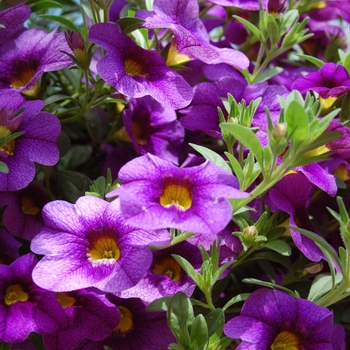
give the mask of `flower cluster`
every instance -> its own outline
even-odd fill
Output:
[[[349,319],[350,275],[350,133],[349,122],[350,100],[349,1],[259,0],[155,0],[151,1],[105,0],[25,1],[0,1],[0,344],[6,349],[89,350],[158,350],[167,349],[344,350],[350,347]]]

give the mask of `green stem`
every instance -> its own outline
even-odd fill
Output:
[[[324,307],[328,307],[343,298],[349,295],[349,293],[348,292],[346,295],[342,295],[349,289],[350,285],[347,281],[343,281],[343,282],[340,286],[324,296],[317,301],[316,300],[316,304]]]

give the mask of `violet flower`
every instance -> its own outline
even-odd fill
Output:
[[[47,204],[42,212],[46,227],[32,240],[31,248],[34,253],[46,255],[42,258],[33,271],[33,278],[36,283],[46,289],[59,292],[70,291],[90,287],[95,287],[103,291],[116,292],[129,288],[138,283],[150,266],[152,261],[152,253],[145,245],[160,242],[168,245],[170,236],[167,231],[148,231],[137,229],[127,225],[120,214],[119,199],[110,203],[95,197],[88,196],[79,198],[75,205],[62,201],[54,201]]]
[[[101,77],[110,85],[126,96],[138,98],[148,95],[152,96],[156,100],[166,106],[175,109],[182,108],[189,104],[192,99],[193,94],[192,89],[180,75],[166,66],[164,59],[156,51],[145,50],[140,47],[125,34],[122,31],[117,24],[105,23],[99,23],[91,27],[89,34],[89,40],[99,45],[107,51],[107,55],[101,59],[97,65],[97,70]]]
[[[196,286],[195,282],[186,273],[172,256],[172,254],[177,254],[184,258],[198,271],[202,264],[202,258],[198,247],[184,241],[170,247],[160,250],[153,251],[153,261],[151,266],[144,276],[137,285],[118,294],[119,297],[126,298],[137,297],[148,303],[165,296],[171,296],[180,291],[184,292],[189,297],[192,295]]]
[[[257,0],[208,0],[211,2],[215,4],[224,6],[235,7],[242,10],[255,11],[259,11],[260,7],[260,2]],[[261,0],[262,7],[264,10],[267,9],[268,0]]]
[[[10,343],[22,342],[28,337],[31,332],[35,332],[45,334],[55,332],[61,326],[65,324],[65,315],[61,306],[54,296],[54,294],[42,289],[33,283],[31,273],[38,259],[30,253],[19,258],[9,266],[5,265],[0,265],[0,342],[12,342]]]
[[[178,149],[183,143],[185,133],[183,127],[177,119],[175,111],[164,106],[148,96],[138,99],[132,99],[129,103],[129,107],[124,110],[122,115],[126,131],[130,137],[136,151],[141,154],[150,153],[178,165]]]
[[[4,264],[9,265],[16,260],[19,256],[19,254],[18,250],[22,244],[18,242],[18,241],[14,239],[12,235],[5,230],[4,228],[0,228],[0,264]]]
[[[44,105],[44,101],[26,101],[18,92],[11,90],[2,90],[0,96],[0,137],[6,137],[15,132],[24,132],[20,136],[4,145],[0,149],[0,161],[4,162],[9,168],[8,174],[0,173],[0,191],[15,191],[26,187],[33,179],[35,175],[35,167],[34,162],[44,165],[51,166],[56,164],[59,159],[59,151],[57,146],[57,142],[61,129],[60,121],[53,115],[49,113],[40,111]]]
[[[49,33],[39,29],[31,29],[24,32],[12,42],[8,42],[0,47],[0,89],[7,89],[11,88],[30,96],[36,96],[39,90],[38,79],[46,72],[57,71],[72,66],[73,62],[67,55],[61,52],[62,50],[72,54],[72,52],[68,46],[63,33],[56,33],[56,30]]]
[[[292,349],[315,350],[325,349],[334,350],[345,350],[345,332],[342,326],[334,324],[333,313],[326,308],[317,305],[310,301],[302,299],[295,298],[279,290],[271,290],[263,288],[252,293],[245,302],[240,315],[227,322],[224,328],[224,334],[229,337],[236,339],[241,339],[242,343],[237,348],[237,350],[270,349]]]
[[[0,28],[0,45],[1,45],[9,41],[14,39],[26,29],[23,24],[29,17],[31,12],[30,7],[25,5],[21,4],[17,6],[15,6],[0,12],[0,24],[4,26],[4,28]]]
[[[244,54],[237,50],[230,48],[226,48],[220,49],[210,44],[209,35],[203,23],[199,17],[199,6],[197,0],[178,0],[169,2],[165,0],[155,0],[153,4],[153,11],[140,10],[136,12],[136,17],[145,20],[143,27],[148,28],[168,28],[173,32],[175,37],[170,46],[168,59],[169,65],[184,62],[190,59],[198,59],[206,63],[211,64],[227,63],[238,69],[246,69],[249,65],[249,60]]]
[[[221,168],[207,161],[200,165],[188,168],[180,168],[155,156],[148,154],[128,162],[119,172],[119,178],[122,186],[106,195],[110,197],[118,194],[120,199],[122,215],[130,225],[147,229],[174,228],[186,230],[196,233],[215,234],[224,229],[232,217],[232,207],[226,198],[243,198],[249,195],[239,190],[236,178]]]

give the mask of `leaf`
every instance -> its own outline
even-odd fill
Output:
[[[244,24],[244,26],[254,34],[260,42],[264,43],[266,42],[264,37],[260,30],[254,25],[250,22],[239,16],[233,15],[232,17],[239,22],[243,24]]]
[[[31,5],[31,8],[32,12],[36,12],[36,11],[48,9],[53,8],[63,8],[63,6],[58,2],[50,0],[46,0],[42,1],[36,1],[35,4]]]
[[[220,127],[234,136],[242,144],[250,150],[254,155],[260,165],[261,168],[263,168],[263,150],[262,146],[260,142],[252,130],[247,127],[238,124],[226,123],[220,123]]]
[[[217,333],[220,336],[222,332],[225,322],[224,313],[222,309],[218,308],[206,315],[205,318],[207,324],[208,330],[208,335],[210,338],[213,334]]]
[[[238,295],[237,295],[229,300],[224,306],[223,309],[225,311],[231,306],[235,304],[236,303],[244,301],[248,298],[250,294],[248,293],[243,293]]]
[[[131,32],[140,28],[141,28],[143,23],[145,23],[145,21],[141,19],[136,18],[124,17],[126,18],[122,18],[117,21],[118,24],[121,28],[124,33],[127,34],[131,33]]]
[[[307,139],[308,133],[308,126],[309,122],[303,106],[301,106],[297,101],[292,101],[287,108],[285,117],[288,125],[287,127],[288,133],[291,137],[292,146],[295,145],[296,147],[302,143]]]
[[[205,147],[190,143],[188,144],[193,148],[205,158],[212,162],[214,164],[220,167],[225,170],[231,174],[232,174],[231,168],[230,167],[222,157],[213,151]]]
[[[192,343],[196,345],[198,349],[204,346],[208,340],[208,328],[204,317],[202,314],[198,314],[195,318],[191,326],[190,335]]]
[[[307,55],[301,54],[297,54],[297,56],[310,62],[319,68],[321,68],[324,64],[324,62],[319,59],[318,59],[315,57]]]
[[[0,162],[0,172],[3,173],[7,174],[9,173],[9,169],[6,163],[5,163],[1,161]]]
[[[318,148],[319,147],[326,145],[331,142],[341,137],[342,135],[342,133],[338,131],[325,131],[317,138],[311,143],[305,147],[303,147],[303,152],[306,152],[311,151]]]
[[[241,186],[243,181],[243,174],[242,169],[238,161],[233,155],[228,152],[226,152],[224,153],[229,160],[234,173],[238,180],[241,188]]]
[[[75,26],[73,22],[70,21],[64,17],[60,16],[45,14],[41,14],[43,15],[38,15],[39,18],[41,18],[57,22],[71,30],[77,32],[79,32],[79,29]]]
[[[285,242],[281,240],[273,240],[275,241],[271,241],[264,244],[263,245],[262,247],[270,249],[277,252],[282,255],[285,256],[290,256],[291,254],[291,247]]]
[[[293,10],[286,11],[282,16],[281,19],[279,26],[279,30],[280,36],[283,36],[292,26],[295,21],[299,18],[299,14],[298,10],[293,9]]]
[[[167,311],[173,296],[166,296],[155,300],[148,305],[146,309],[147,311],[152,312]]]
[[[281,286],[274,283],[263,281],[257,279],[251,278],[246,278],[242,280],[242,282],[250,284],[254,284],[262,286],[281,290],[289,294],[294,297],[296,296],[294,292],[287,288]]]
[[[198,275],[192,265],[184,258],[179,255],[173,254],[172,255],[172,256],[179,264],[182,268],[193,280],[193,281],[197,283],[198,281]]]
[[[321,274],[316,276],[311,286],[308,297],[307,299],[313,302],[315,302],[328,292],[333,288],[332,277],[333,276]],[[342,279],[342,274],[336,274],[335,281],[336,285],[340,283]]]

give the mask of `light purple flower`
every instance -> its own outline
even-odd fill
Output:
[[[0,89],[7,89],[11,88],[24,93],[30,96],[36,96],[39,90],[38,79],[46,72],[56,71],[73,65],[73,61],[65,54],[60,51],[62,50],[72,54],[72,53],[66,41],[63,33],[56,33],[56,30],[49,33],[39,29],[31,29],[24,32],[12,42],[2,45],[0,49]]]
[[[251,294],[245,302],[240,315],[227,322],[224,328],[224,334],[229,337],[236,339],[241,339],[242,343],[237,348],[237,350],[244,350],[289,349],[318,350],[345,350],[345,332],[342,326],[334,324],[333,313],[329,310],[304,299],[298,299],[278,290],[259,289]]]
[[[19,34],[26,30],[23,26],[23,23],[29,18],[31,11],[29,7],[25,5],[21,4],[19,5],[0,12],[0,24],[6,28],[0,28],[0,45],[5,43],[16,38]]]
[[[177,254],[189,261],[190,264],[197,270],[199,270],[202,264],[202,258],[198,247],[184,241],[165,249],[153,251],[153,261],[151,267],[137,285],[119,293],[117,295],[123,298],[137,297],[148,303],[165,296],[171,296],[180,291],[184,292],[189,297],[192,295],[196,286],[195,282],[186,273],[172,256],[172,254]]]
[[[46,289],[59,292],[70,291],[90,287],[95,287],[103,291],[116,292],[132,287],[139,282],[151,264],[153,255],[146,245],[159,242],[163,244],[169,243],[169,235],[167,231],[148,231],[134,228],[126,224],[120,213],[119,200],[110,203],[95,197],[87,196],[79,198],[75,205],[62,201],[54,201],[47,204],[42,212],[46,227],[32,240],[31,246],[32,252],[45,255],[35,268],[33,272],[33,278],[36,283]]]
[[[185,133],[183,127],[177,119],[175,111],[164,106],[149,96],[146,96],[139,99],[132,99],[129,103],[129,108],[124,109],[122,115],[126,131],[130,137],[136,151],[141,154],[150,153],[178,165],[178,149],[183,142]]]
[[[215,4],[224,6],[235,7],[243,10],[254,11],[258,11],[260,8],[259,0],[208,0],[211,2]],[[262,7],[263,9],[267,9],[268,0],[261,0]]]
[[[136,227],[143,227],[144,229],[171,228],[206,234],[215,234],[224,229],[232,217],[232,207],[226,198],[246,198],[248,194],[237,189],[238,187],[236,178],[221,168],[207,161],[200,165],[188,168],[179,168],[172,164],[149,154],[128,162],[119,172],[119,176],[122,186],[116,190],[109,193],[108,196],[119,195],[122,214],[128,223]]]
[[[155,0],[153,4],[153,11],[140,10],[136,13],[136,17],[146,20],[142,27],[149,28],[168,28],[173,32],[175,37],[171,44],[170,51],[173,55],[183,55],[193,59],[198,59],[206,63],[211,64],[227,63],[238,69],[246,69],[249,65],[249,60],[244,54],[237,50],[230,48],[226,48],[220,49],[210,44],[209,35],[203,23],[199,18],[199,6],[197,0],[176,0],[171,2],[164,0]],[[175,63],[177,59],[175,56]]]
[[[89,34],[89,40],[99,45],[107,51],[107,55],[101,59],[97,66],[97,70],[101,77],[110,85],[126,96],[138,98],[149,95],[159,102],[168,107],[175,109],[182,108],[189,104],[192,99],[193,94],[192,89],[180,75],[166,66],[164,59],[156,51],[145,50],[135,44],[120,28],[117,24],[105,23],[99,23],[91,27]]]
[[[57,146],[57,142],[61,129],[60,121],[53,115],[49,113],[40,111],[44,105],[44,101],[26,101],[18,92],[11,90],[2,90],[0,96],[0,136],[4,137],[10,135],[15,132],[23,132],[23,134],[6,144],[0,148],[0,161],[6,163],[9,169],[9,174],[0,173],[0,191],[13,191],[21,189],[27,186],[33,179],[35,175],[35,167],[34,162],[44,165],[51,166],[56,164],[59,159],[59,151]],[[23,108],[23,112],[18,114]]]
[[[120,313],[117,307],[106,299],[103,295],[98,295],[92,291],[82,290],[77,291],[56,293],[56,297],[62,305],[67,318],[67,324],[54,333],[43,335],[43,340],[46,350],[78,349],[79,342],[85,339],[96,341],[104,340],[112,333],[114,328],[120,323]]]
[[[31,275],[33,269],[37,261],[36,257],[30,253],[19,258],[9,266],[5,265],[0,265],[0,342],[22,342],[28,337],[31,332],[35,332],[44,334],[54,332],[61,326],[65,324],[65,315],[61,306],[55,297],[54,294],[40,288],[34,284]]]

